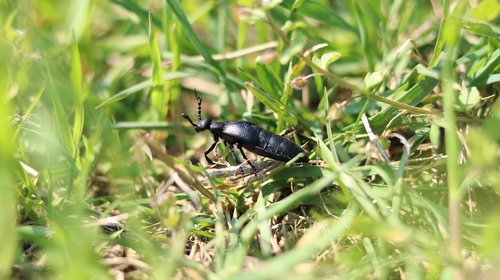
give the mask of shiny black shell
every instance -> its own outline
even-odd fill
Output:
[[[252,123],[244,121],[236,121],[223,124],[222,132],[219,136],[231,145],[238,144],[247,150],[259,155],[280,161],[286,162],[292,159],[300,153],[306,154],[305,151],[293,142],[281,136],[272,133]],[[298,162],[308,162],[308,158],[305,155],[298,160]]]

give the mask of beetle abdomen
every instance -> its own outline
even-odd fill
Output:
[[[243,148],[259,155],[286,162],[292,159],[300,153],[305,153],[302,149],[293,142],[281,136],[272,133],[259,127],[255,124],[243,121],[237,121],[224,124],[223,134],[219,136],[230,144],[240,144]],[[308,162],[308,158],[304,156],[297,161],[301,162]]]
[[[259,143],[253,147],[245,147],[246,149],[262,156],[265,156],[277,160],[286,162],[292,159],[300,153],[305,153],[302,149],[293,142],[281,136],[272,133],[259,127],[255,126],[258,133]],[[299,162],[307,162],[308,158],[305,156],[301,158],[300,157]]]

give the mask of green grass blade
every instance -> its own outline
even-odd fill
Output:
[[[74,95],[74,107],[74,119],[72,136],[73,140],[73,149],[72,153],[75,161],[78,166],[79,162],[79,146],[83,131],[84,121],[84,92],[82,81],[81,65],[80,52],[75,38],[72,44],[72,58],[71,79],[73,87]]]
[[[178,1],[176,0],[167,0],[168,5],[176,16],[179,22],[183,28],[186,35],[189,40],[193,45],[198,52],[204,59],[208,64],[212,66],[213,71],[225,81],[225,72],[220,66],[213,58],[207,49],[199,38],[191,24],[188,20]]]
[[[90,12],[92,11],[91,6],[93,3],[89,0],[75,0],[70,2],[71,7],[69,13],[67,13],[67,33],[73,33],[77,41],[79,41],[84,32],[88,26],[89,20],[91,17]]]
[[[150,17],[152,22],[156,27],[157,27],[161,28],[162,24],[161,25],[161,20],[156,17],[152,15],[146,10],[142,8],[134,2],[125,0],[112,0],[110,1],[114,3],[135,14],[141,18],[142,22],[148,22]]]
[[[0,247],[0,278],[9,279],[11,275],[11,271],[16,254],[17,246],[16,222],[17,218],[15,188],[12,167],[17,164],[13,158],[14,150],[12,139],[10,136],[13,132],[9,123],[9,114],[11,114],[8,104],[0,101],[0,134],[3,135],[0,139],[0,169],[0,179],[3,185],[0,189],[0,237],[3,243]],[[3,101],[5,97],[5,92],[0,87],[0,97]],[[0,68],[0,73],[3,74],[3,69]]]
[[[160,51],[153,26],[152,27],[151,18],[149,20],[149,44],[152,62],[153,66],[152,73],[152,87],[150,91],[152,104],[156,111],[159,115],[160,119],[168,114],[168,106],[166,106],[169,101],[169,94],[165,90],[165,82],[163,78],[163,71],[162,67]]]
[[[139,83],[123,90],[112,96],[96,106],[96,109],[106,106],[124,99],[134,94],[153,86],[153,80],[148,80]],[[195,76],[197,73],[192,73],[180,71],[178,72],[171,72],[164,74],[163,79],[165,81],[176,80],[188,77]]]
[[[321,22],[329,26],[335,26],[350,32],[356,33],[356,29],[349,24],[334,11],[317,0],[311,1],[304,1],[295,11],[300,15],[312,18]],[[285,1],[281,4],[285,7],[289,9],[293,7],[292,1]]]
[[[245,85],[259,101],[260,101],[276,113],[282,118],[286,121],[291,124],[296,124],[296,119],[292,117],[289,111],[285,109],[286,107],[281,102],[252,84],[248,82]]]
[[[62,5],[54,1],[31,1],[29,10],[23,1],[0,1],[0,179],[4,184],[0,193],[0,279],[106,279],[110,278],[265,279],[269,278],[332,279],[424,279],[453,278],[494,272],[493,264],[499,263],[500,247],[497,204],[500,183],[498,154],[500,141],[498,89],[500,56],[497,1],[378,1],[272,0],[257,4],[246,1],[148,1],[113,0],[108,2],[82,0]],[[283,135],[308,151],[310,162],[280,164],[245,150],[251,164],[234,165],[223,141],[208,155],[220,164],[208,166],[204,154],[213,141],[210,131],[195,134],[180,112],[187,112],[197,122],[195,98],[181,98],[196,89],[203,94],[202,114],[220,123],[243,119]],[[382,146],[375,151],[360,122],[370,116],[369,124]],[[279,146],[273,139],[256,145],[269,151]]]
[[[340,235],[347,229],[354,219],[355,215],[357,211],[356,206],[352,206],[345,211],[340,219],[331,219],[325,220],[312,227],[303,237],[301,241],[306,244],[300,244],[295,248],[262,264],[259,268],[239,275],[238,278],[243,279],[270,279],[282,277],[297,277],[297,272],[289,271],[289,268],[294,266],[299,263],[311,260],[312,257],[324,248],[331,246]]]
[[[456,58],[459,45],[459,33],[461,28],[460,23],[447,17],[444,22],[444,42],[446,49],[446,53],[442,68],[443,102],[444,119],[446,123],[445,128],[445,137],[447,160],[447,182],[449,190],[448,198],[449,200],[449,217],[450,225],[448,230],[450,235],[450,252],[458,261],[460,258],[460,252],[462,251],[460,210],[461,198],[460,185],[463,179],[462,169],[459,165],[460,147],[461,145],[457,135],[457,121],[454,107],[456,95],[453,86],[455,79],[454,63]],[[461,1],[455,9],[454,16],[463,16],[467,5],[466,1]],[[454,278],[463,278],[465,274],[461,266],[451,266]]]
[[[364,51],[364,57],[366,58],[368,66],[369,71],[372,72],[375,70],[374,67],[375,66],[374,59],[371,49],[372,47],[373,49],[373,43],[370,42],[369,37],[367,33],[367,24],[365,20],[365,18],[361,13],[358,2],[354,1],[354,10],[357,23],[358,27],[358,31],[360,39],[361,45]]]

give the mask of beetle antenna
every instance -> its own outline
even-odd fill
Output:
[[[189,116],[184,113],[182,113],[182,117],[191,123],[192,126],[197,127],[197,125],[191,120]]]
[[[202,98],[198,96],[197,91],[195,88],[195,94],[196,98],[198,101],[198,115],[200,122],[201,120],[201,108]]]

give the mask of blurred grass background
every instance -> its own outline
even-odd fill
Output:
[[[257,279],[296,278],[387,279],[494,279],[500,270],[500,172],[500,107],[499,102],[500,59],[498,19],[500,8],[497,0],[457,1],[209,1],[88,1],[0,1],[0,228],[0,279]],[[243,179],[230,167],[209,168],[202,153],[214,141],[208,132],[197,135],[181,117],[182,111],[196,119],[195,89],[204,98],[202,113],[221,121],[245,119],[278,134],[284,132],[307,150],[312,164],[275,166],[256,179],[251,173]],[[249,155],[257,165],[265,159]],[[216,153],[228,154],[222,144]]]

